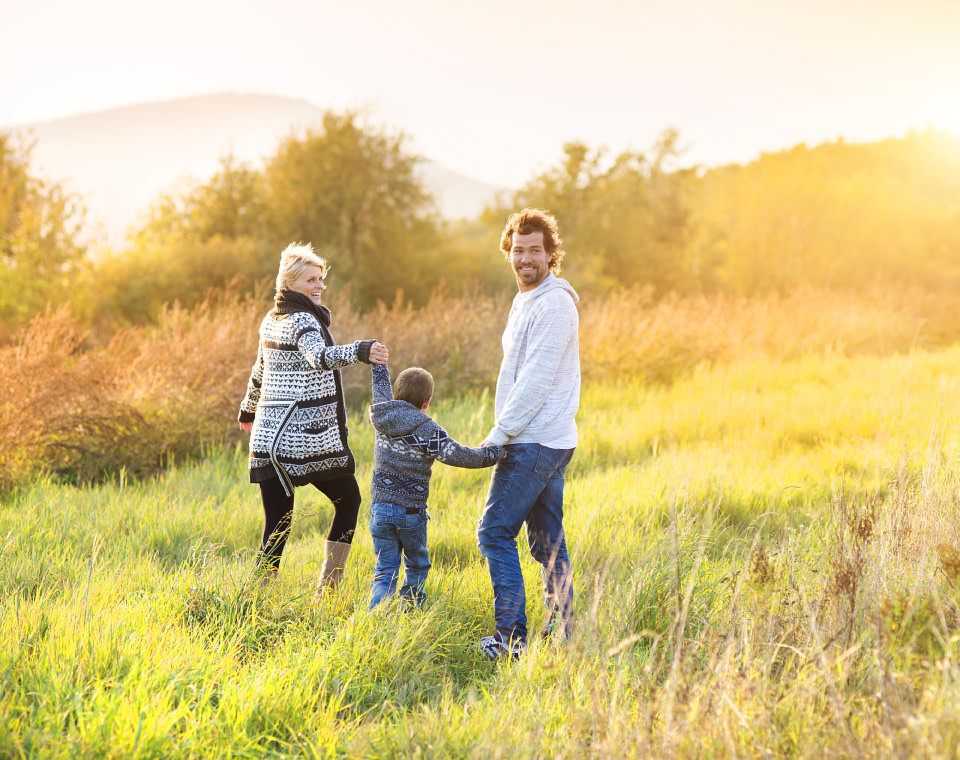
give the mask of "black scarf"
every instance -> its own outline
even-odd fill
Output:
[[[324,327],[328,328],[331,323],[331,315],[329,309],[322,305],[317,305],[308,297],[301,293],[287,289],[282,289],[275,297],[274,314],[290,314],[300,312],[307,312],[313,314]]]

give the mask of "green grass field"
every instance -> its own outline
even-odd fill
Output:
[[[118,475],[108,484],[79,489],[43,480],[7,496],[0,511],[0,756],[8,757],[712,757],[946,757],[960,752],[960,515],[959,511],[960,346],[936,352],[876,357],[819,356],[782,364],[760,360],[699,369],[670,386],[594,385],[584,388],[579,421],[581,444],[568,471],[566,519],[577,593],[577,633],[565,646],[533,644],[519,663],[489,664],[473,650],[478,637],[493,631],[491,587],[473,536],[490,473],[435,466],[430,531],[432,562],[426,609],[410,614],[366,610],[374,559],[366,523],[373,433],[361,416],[350,424],[364,502],[344,585],[318,603],[311,597],[332,508],[313,488],[298,490],[297,517],[279,582],[261,591],[249,579],[262,519],[256,488],[246,482],[244,451],[228,447],[142,483]],[[459,441],[481,441],[492,417],[492,398],[438,399],[434,415]],[[538,570],[521,539],[531,631],[542,623]]]

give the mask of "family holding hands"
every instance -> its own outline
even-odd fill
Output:
[[[331,499],[334,509],[318,583],[318,593],[335,588],[343,576],[361,504],[353,454],[348,446],[346,408],[339,368],[361,362],[372,364],[372,401],[368,414],[375,431],[374,464],[371,487],[370,528],[376,559],[370,607],[398,595],[402,603],[420,607],[430,563],[427,547],[427,505],[433,461],[466,468],[494,467],[477,534],[479,549],[487,561],[493,590],[496,632],[479,640],[479,651],[491,659],[520,656],[527,644],[526,599],[516,539],[525,523],[531,553],[542,567],[547,615],[543,636],[569,637],[574,594],[563,525],[563,476],[577,443],[576,415],[580,388],[577,293],[557,275],[564,254],[555,218],[537,209],[525,209],[509,217],[499,245],[519,284],[502,338],[504,354],[496,386],[495,422],[478,448],[462,446],[428,415],[434,384],[432,374],[418,366],[403,370],[390,385],[388,348],[374,339],[337,345],[330,332],[330,311],[321,304],[328,264],[307,245],[292,244],[281,253],[274,307],[261,322],[257,355],[239,411],[240,427],[250,435],[249,479],[260,486],[265,525],[255,564],[265,582],[277,574],[291,525],[295,487],[311,484]],[[404,582],[397,592],[401,560],[404,566]]]

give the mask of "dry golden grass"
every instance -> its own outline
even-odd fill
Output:
[[[257,326],[270,304],[246,298],[228,297],[209,300],[194,309],[166,308],[155,326],[124,328],[99,345],[89,345],[82,326],[66,306],[40,314],[10,345],[0,349],[0,380],[9,391],[0,401],[0,488],[22,483],[44,469],[83,481],[125,468],[131,474],[151,473],[173,458],[194,455],[204,445],[237,437],[235,416],[255,353]],[[750,300],[723,296],[653,299],[650,290],[635,288],[581,303],[581,354],[585,382],[638,378],[650,383],[670,382],[702,365],[760,356],[785,359],[823,351],[845,354],[903,352],[919,345],[943,344],[960,337],[960,319],[946,297],[878,289],[855,295],[807,290]],[[334,335],[341,342],[374,337],[390,346],[394,372],[415,364],[430,369],[437,381],[437,393],[444,396],[493,387],[500,358],[500,339],[511,294],[496,298],[455,296],[441,290],[421,309],[400,301],[360,314],[344,295],[332,301]],[[361,405],[369,395],[369,372],[351,367],[342,374],[349,404]]]
[[[8,388],[17,389],[0,399],[0,446],[5,453],[0,465],[0,488],[22,483],[43,470],[61,474],[73,480],[90,480],[122,469],[137,476],[153,472],[177,456],[191,456],[206,442],[222,441],[230,434],[231,410],[249,369],[249,346],[256,343],[256,323],[247,304],[232,301],[204,304],[190,312],[174,307],[164,311],[155,327],[128,328],[116,333],[106,346],[84,348],[85,333],[66,305],[37,316],[18,337],[16,344],[0,349],[0,377]]]
[[[97,355],[83,350],[84,336],[66,306],[39,316],[23,331],[15,345],[4,348],[0,354],[0,376],[7,391],[0,398],[0,487],[24,482],[41,469],[72,472],[80,478],[96,475],[94,462],[102,462],[104,467],[119,463],[113,457],[143,425],[143,419],[134,408],[116,403],[117,379],[112,367],[97,360]]]
[[[640,377],[652,382],[669,382],[700,364],[755,357],[787,359],[828,351],[846,355],[896,353],[920,346],[942,345],[960,338],[960,316],[945,295],[876,287],[855,294],[802,288],[788,294],[749,299],[721,295],[685,297],[669,296],[656,302],[650,288],[625,289],[598,299],[584,299],[581,320],[581,352],[585,378]]]

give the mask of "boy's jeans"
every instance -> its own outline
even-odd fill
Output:
[[[421,607],[426,597],[423,588],[431,565],[427,548],[427,510],[419,510],[409,513],[405,507],[383,502],[373,502],[371,506],[370,531],[377,558],[372,588],[371,610],[386,597],[392,597],[396,591],[401,557],[403,557],[405,581],[399,592],[400,598]]]
[[[527,639],[524,584],[516,541],[522,524],[526,522],[528,541],[531,553],[542,566],[548,629],[568,636],[573,603],[572,583],[563,527],[563,493],[565,469],[575,449],[552,449],[535,443],[507,444],[508,457],[494,466],[488,496],[477,534],[481,554],[487,559],[494,595],[494,609],[497,629],[504,641]]]

